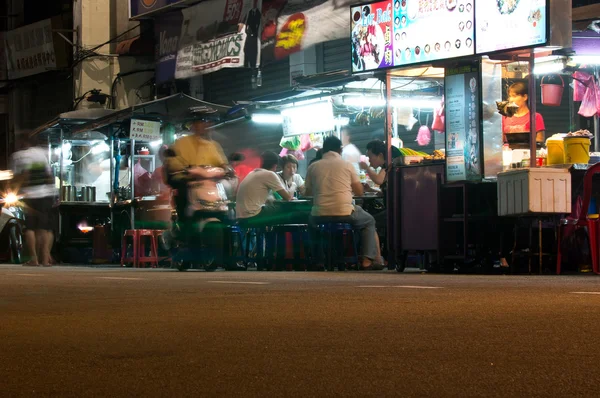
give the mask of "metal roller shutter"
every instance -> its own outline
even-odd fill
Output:
[[[345,70],[349,69],[350,61],[350,46],[349,39],[343,39],[335,40],[322,43],[323,65],[323,72],[327,72],[339,70]]]
[[[246,68],[226,68],[216,72],[209,74],[204,77],[204,96],[205,100],[216,103],[227,105],[231,105],[233,101],[256,99],[263,96],[280,92],[285,91],[290,89],[290,74],[289,57],[284,60],[266,65],[262,70],[262,86],[253,89],[251,83],[251,70]]]

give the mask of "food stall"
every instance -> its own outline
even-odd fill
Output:
[[[109,221],[110,215],[108,198],[99,196],[95,184],[96,176],[90,166],[104,150],[107,137],[101,134],[73,137],[73,129],[77,126],[108,115],[114,112],[113,110],[99,109],[85,109],[63,113],[29,133],[29,139],[48,147],[48,155],[59,195],[56,205],[57,213],[57,230],[55,236],[58,243],[56,248],[58,260],[68,262],[77,262],[91,258],[91,252],[93,233],[93,225],[104,225]]]
[[[125,230],[138,228],[159,229],[166,229],[170,226],[171,216],[171,204],[169,191],[162,182],[162,178],[152,178],[159,176],[161,165],[160,153],[161,146],[171,144],[183,130],[180,124],[193,117],[195,113],[213,111],[225,114],[229,107],[208,103],[180,93],[120,110],[76,127],[72,130],[73,137],[86,137],[91,134],[101,134],[107,137],[107,158],[102,170],[108,178],[107,204],[110,203],[110,212],[111,228],[109,241],[112,248],[120,248],[120,240]]]
[[[386,82],[385,98],[387,143],[391,154],[399,110],[394,101],[392,77],[401,71],[427,65],[444,68],[442,123],[445,140],[445,162],[440,166],[424,163],[431,155],[405,153],[393,171],[387,202],[393,204],[388,211],[390,261],[399,261],[398,271],[403,269],[405,254],[410,251],[430,251],[433,265],[449,265],[450,270],[477,263],[491,265],[501,255],[506,228],[516,221],[498,219],[497,177],[503,170],[503,155],[508,160],[508,150],[515,154],[515,163],[511,155],[510,167],[524,167],[523,159],[533,159],[530,168],[537,167],[538,141],[536,134],[537,97],[541,88],[543,105],[551,107],[559,92],[560,78],[540,75],[537,80],[530,76],[553,73],[557,59],[565,59],[571,45],[570,11],[570,2],[537,0],[514,2],[480,2],[462,1],[442,2],[390,1],[351,5],[352,69],[355,74],[373,73]],[[529,107],[528,112],[514,107],[514,99],[509,97],[509,89],[518,79]],[[511,124],[514,114],[525,115],[527,128],[507,138],[505,124]],[[419,187],[432,187],[418,194]],[[558,113],[549,108],[551,119]],[[512,116],[500,114],[517,110]],[[420,233],[414,233],[418,224]],[[568,114],[566,124],[572,120]],[[509,140],[508,148],[503,144]]]

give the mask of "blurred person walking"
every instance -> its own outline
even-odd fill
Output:
[[[32,146],[28,140],[22,140],[21,149],[13,154],[11,160],[11,168],[14,174],[15,187],[19,187],[19,195],[23,196],[25,219],[25,232],[24,236],[26,252],[25,266],[51,266],[51,251],[53,243],[53,221],[52,216],[53,206],[57,196],[57,191],[47,155],[47,150]]]

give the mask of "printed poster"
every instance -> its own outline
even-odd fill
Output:
[[[352,22],[351,26],[352,66],[353,72],[366,71],[393,66],[392,29],[392,6],[390,0],[351,8],[351,14]]]
[[[446,69],[446,75],[444,84],[445,96],[446,149],[446,178],[448,182],[480,179],[482,174],[481,157],[481,134],[479,109],[480,91],[479,73],[477,68],[469,65]]]
[[[478,0],[476,9],[477,29],[477,50],[478,54],[529,46],[545,44],[547,40],[546,27],[546,0]]]

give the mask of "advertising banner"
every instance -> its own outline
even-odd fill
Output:
[[[160,84],[174,79],[179,42],[179,36],[183,19],[182,12],[178,10],[159,16],[155,21],[156,64],[155,69],[156,79],[156,83]]]
[[[47,19],[10,31],[5,32],[4,37],[6,49],[6,56],[8,75],[8,79],[16,79],[41,73],[57,67],[56,57],[53,38],[51,19]]]
[[[480,95],[479,69],[473,65],[464,65],[451,69],[446,69],[444,86],[445,96],[446,153],[446,181],[450,182],[481,179],[482,172],[481,161],[481,127],[479,111]]]
[[[160,128],[161,125],[160,122],[143,120],[135,119],[131,119],[130,126],[130,138],[143,141],[155,141],[161,139]]]
[[[283,59],[291,54],[319,43],[348,37],[348,30],[347,19],[349,2],[342,0],[289,0],[282,11],[277,23],[277,34],[274,53],[276,59]]]
[[[546,21],[547,19],[546,0],[517,0],[505,1],[479,0],[476,4],[477,34],[476,50],[478,54],[529,46],[546,44],[547,39]]]
[[[134,18],[142,16],[146,14],[152,13],[168,6],[173,5],[178,3],[182,3],[186,0],[130,0],[130,18]]]
[[[351,9],[352,23],[351,35],[352,41],[352,56],[353,72],[383,68],[393,66],[392,25],[392,6],[390,1],[384,1],[367,5],[354,7]]]
[[[457,58],[474,54],[474,0],[388,0],[380,2],[359,5],[351,7],[351,27],[353,72],[359,72],[394,66],[403,66],[444,59]],[[391,45],[388,37],[391,37]]]
[[[209,0],[183,10],[183,20],[181,26],[179,50],[177,56],[176,70],[175,75],[177,79],[182,79],[219,70],[225,68],[250,66],[254,67],[258,65],[260,53],[259,38],[261,19],[261,0]]]

